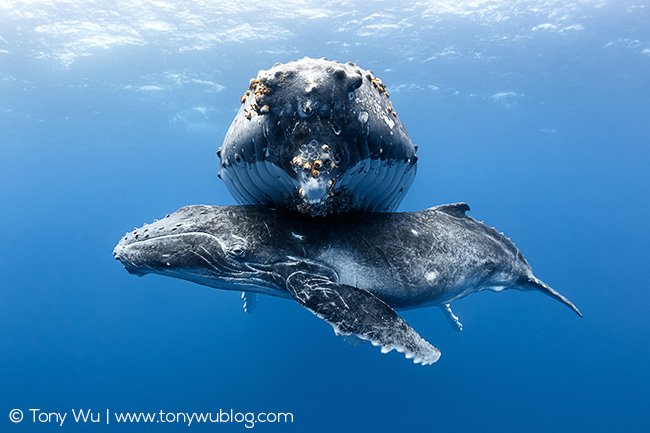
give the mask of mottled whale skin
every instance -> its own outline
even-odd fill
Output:
[[[488,289],[498,291],[505,289],[538,290],[562,302],[580,314],[577,308],[566,298],[536,278],[522,253],[504,235],[466,215],[467,205],[463,203],[436,207],[413,213],[351,213],[325,218],[316,218],[289,211],[276,210],[262,206],[186,206],[163,219],[127,234],[114,249],[114,254],[129,272],[140,275],[154,273],[183,279],[215,288],[260,293],[293,299],[319,317],[332,325],[337,335],[352,335],[381,347],[383,353],[395,349],[418,363],[429,364],[438,360],[440,352],[417,334],[395,311],[438,305],[458,330],[462,326],[448,304],[473,292]]]
[[[220,159],[219,177],[240,204],[259,204],[296,210],[312,215],[323,215],[354,210],[374,212],[395,211],[413,181],[416,173],[416,149],[390,101],[386,86],[370,72],[350,62],[344,64],[324,59],[305,58],[294,62],[278,63],[268,70],[261,70],[241,98],[241,106],[225,137],[223,144],[217,153]]]

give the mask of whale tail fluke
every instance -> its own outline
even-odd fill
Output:
[[[536,290],[546,294],[568,306],[570,308],[577,314],[581,317],[583,317],[582,313],[579,310],[570,300],[552,288],[542,281],[534,277],[525,279],[524,285],[533,290]]]

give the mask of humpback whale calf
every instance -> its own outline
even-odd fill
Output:
[[[440,351],[426,341],[398,315],[396,311],[437,305],[459,330],[462,326],[448,304],[476,291],[513,289],[540,291],[563,303],[580,315],[579,310],[565,297],[534,276],[526,259],[510,240],[496,230],[466,215],[469,207],[461,202],[409,213],[371,213],[355,212],[316,218],[294,212],[253,205],[237,206],[186,206],[165,218],[126,234],[114,249],[114,255],[131,274],[142,275],[153,273],[179,278],[215,288],[260,293],[292,299],[331,325],[337,335],[354,336],[380,347],[383,354],[395,349],[416,363],[431,364],[439,359]]]
[[[268,70],[259,72],[241,98],[241,105],[217,153],[220,160],[219,176],[239,204],[260,204],[297,210],[314,216],[355,210],[375,212],[394,211],[411,185],[416,173],[416,149],[389,99],[387,88],[371,71],[363,70],[355,64],[306,58],[294,62],[278,63]]]

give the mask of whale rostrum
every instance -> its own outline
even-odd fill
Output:
[[[354,336],[381,347],[382,352],[397,350],[417,363],[430,364],[438,360],[441,352],[426,341],[398,315],[395,311],[432,306],[439,307],[456,330],[462,329],[461,323],[451,310],[450,303],[476,291],[513,289],[540,291],[563,303],[580,316],[579,310],[565,297],[535,277],[526,259],[510,240],[496,230],[466,215],[470,207],[460,202],[409,213],[374,213],[354,212],[322,218],[255,205],[231,206],[187,206],[160,220],[128,233],[114,249],[114,255],[130,273],[141,275],[152,273],[179,278],[215,288],[271,295],[291,299],[331,325],[337,335]],[[247,297],[248,310],[252,309],[257,301],[255,296]]]

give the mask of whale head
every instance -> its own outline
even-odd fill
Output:
[[[267,246],[272,245],[260,229],[264,227],[263,221],[247,218],[245,207],[229,207],[187,206],[170,215],[126,234],[114,249],[114,257],[121,262],[129,273],[141,276],[151,273],[174,277],[217,288],[235,290],[250,290],[283,296],[284,284],[283,266],[279,257]]]
[[[392,106],[384,84],[371,73],[350,62],[344,64],[327,60],[306,58],[298,61],[275,65],[268,70],[259,72],[241,98],[242,104],[218,152],[220,160],[220,176],[231,193],[241,204],[261,204],[296,210],[315,216],[352,210],[373,211],[394,211],[415,178],[417,159],[415,149],[404,126]]]

